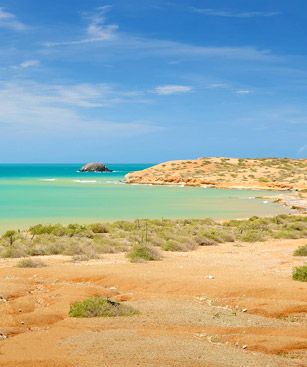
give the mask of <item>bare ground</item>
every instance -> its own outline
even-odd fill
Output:
[[[252,244],[227,243],[212,247],[203,247],[189,253],[165,253],[163,261],[135,264],[128,263],[123,254],[104,255],[103,259],[73,264],[68,257],[61,256],[43,257],[48,267],[32,269],[15,268],[16,260],[0,260],[0,339],[0,366],[21,367],[145,366],[260,367],[307,366],[307,284],[291,280],[292,267],[303,263],[304,259],[292,256],[293,250],[307,240],[276,240]],[[139,310],[142,314],[130,317],[77,319],[67,317],[70,304],[92,295],[103,295],[127,302]]]

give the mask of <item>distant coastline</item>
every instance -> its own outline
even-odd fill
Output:
[[[252,159],[217,157],[205,157],[192,160],[178,160],[161,163],[147,169],[127,174],[125,178],[125,183],[132,184],[171,185],[233,189],[243,189],[264,190],[285,191],[285,195],[281,195],[277,200],[290,207],[304,212],[307,211],[307,159],[269,158]]]

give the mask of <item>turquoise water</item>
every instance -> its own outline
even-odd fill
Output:
[[[222,218],[243,218],[255,215],[270,215],[289,212],[284,206],[254,198],[258,196],[272,195],[272,192],[256,190],[232,190],[142,185],[127,185],[122,182],[128,172],[146,168],[150,166],[145,164],[111,164],[107,165],[115,172],[107,173],[79,173],[80,164],[52,165],[2,165],[0,167],[0,229],[12,226],[24,227],[33,223],[76,222],[91,222],[99,220],[129,219],[140,218],[201,218],[205,217]]]

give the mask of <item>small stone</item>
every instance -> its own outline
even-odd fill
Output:
[[[207,279],[210,279],[211,280],[216,278],[212,275],[207,275]]]
[[[6,338],[8,337],[4,334],[0,333],[0,340],[8,339]]]
[[[242,312],[247,312],[247,310],[248,309],[244,308],[243,307]]]
[[[242,349],[246,349],[247,347],[247,345],[243,345],[242,348]]]

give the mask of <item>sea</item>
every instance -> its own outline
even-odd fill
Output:
[[[87,223],[101,221],[126,220],[152,218],[160,219],[165,218],[203,218],[210,217],[216,219],[243,218],[254,216],[265,216],[289,213],[289,209],[279,204],[262,198],[266,196],[278,195],[278,192],[259,190],[217,189],[212,188],[124,184],[124,176],[130,172],[145,169],[153,164],[137,164],[106,164],[114,172],[92,173],[78,171],[83,164],[0,164],[0,231],[9,228],[18,228],[22,229],[34,224],[43,223]]]

